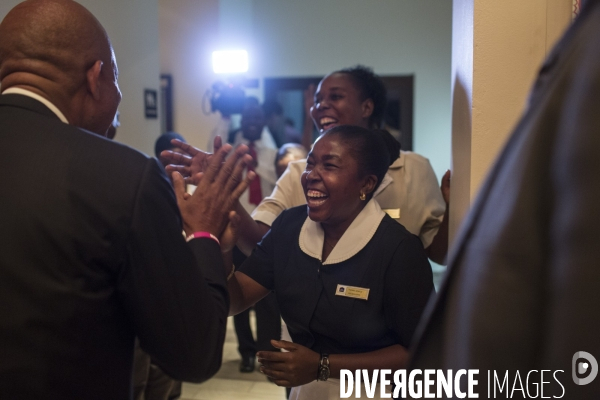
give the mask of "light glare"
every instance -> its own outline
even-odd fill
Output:
[[[218,74],[229,73],[243,73],[248,71],[248,53],[244,50],[236,50],[234,51],[214,51],[212,55],[213,67],[213,71]]]

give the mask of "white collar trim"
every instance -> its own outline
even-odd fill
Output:
[[[70,124],[66,118],[62,112],[52,103],[47,99],[37,94],[25,89],[19,88],[10,88],[2,92],[2,94],[18,94],[27,96],[36,100],[42,103],[47,107],[65,124]]]
[[[322,265],[335,264],[348,260],[362,250],[372,238],[385,215],[377,202],[371,199],[346,230],[326,260]],[[322,253],[324,242],[324,232],[320,223],[313,221],[307,217],[301,229],[299,240],[300,249],[306,254],[322,262]]]

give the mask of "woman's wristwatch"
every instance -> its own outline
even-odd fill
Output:
[[[317,379],[319,381],[327,381],[330,375],[329,361],[328,354],[324,353],[321,356],[321,357],[318,370]]]

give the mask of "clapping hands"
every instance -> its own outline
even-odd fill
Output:
[[[172,152],[168,156],[177,158],[183,163],[178,166],[169,166],[168,170],[172,172],[173,183],[186,234],[201,231],[208,232],[218,237],[224,233],[226,227],[233,222],[232,230],[235,226],[235,213],[231,214],[239,197],[246,189],[251,181],[255,176],[255,172],[248,172],[244,179],[243,172],[247,165],[252,162],[252,157],[247,154],[248,150],[247,146],[240,146],[233,151],[231,145],[220,146],[214,154],[204,153],[192,146],[186,145],[180,142],[178,146],[193,155],[191,157]],[[185,182],[182,174],[187,174],[188,182],[192,182],[198,186],[192,196],[185,192]]]

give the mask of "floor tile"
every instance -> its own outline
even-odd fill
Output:
[[[267,380],[265,376],[256,370],[252,373],[243,373],[239,372],[240,357],[237,351],[237,340],[233,326],[233,318],[228,318],[228,324],[223,354],[223,362],[220,370],[213,378],[202,384],[183,383],[181,400],[286,400],[285,389],[277,386]],[[254,327],[255,319],[251,313],[251,323]]]

